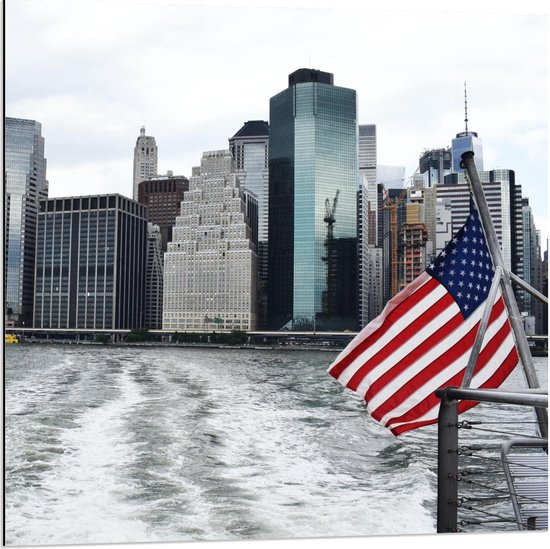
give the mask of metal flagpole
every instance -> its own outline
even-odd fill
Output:
[[[539,388],[540,384],[535,370],[520,314],[512,287],[510,275],[505,265],[484,192],[477,171],[474,161],[474,154],[471,150],[461,155],[463,166],[467,173],[470,183],[471,191],[478,210],[488,246],[495,268],[500,266],[502,270],[501,283],[504,300],[507,308],[512,329],[514,333],[518,352],[522,363],[529,388]],[[545,409],[535,408],[542,436],[548,438],[548,415]]]
[[[488,296],[486,300],[483,313],[474,344],[470,353],[469,360],[464,375],[461,388],[469,388],[473,375],[474,370],[487,328],[489,319],[492,311],[498,289],[500,285],[503,270],[499,265],[495,269],[495,275],[492,282]]]

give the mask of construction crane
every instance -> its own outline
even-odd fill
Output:
[[[397,214],[398,208],[407,194],[407,190],[405,187],[398,197],[394,200],[390,198],[388,191],[384,188],[384,200],[383,209],[389,210],[390,216],[391,255],[391,297],[395,296],[398,291],[398,274],[399,269],[398,246],[398,229]]]
[[[324,222],[328,224],[327,239],[332,241],[333,235],[333,226],[335,222],[335,212],[337,204],[339,194],[340,190],[337,189],[334,200],[333,199],[332,208],[330,205],[330,200],[327,198],[325,201],[325,213]]]

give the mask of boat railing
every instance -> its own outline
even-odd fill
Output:
[[[437,532],[467,532],[521,530],[546,530],[548,522],[548,441],[540,435],[540,426],[534,414],[530,417],[527,407],[533,410],[549,408],[547,391],[532,389],[524,391],[506,391],[497,389],[445,388],[435,392],[441,400],[438,425],[438,471]],[[491,403],[491,411],[496,412],[495,406],[502,405],[512,408],[523,407],[523,414],[506,414],[510,419],[501,419],[502,414],[492,413],[480,415],[480,420],[458,420],[459,401],[471,401],[481,403]]]

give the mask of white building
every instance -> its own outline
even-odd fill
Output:
[[[377,193],[377,150],[376,125],[358,125],[358,156],[359,182],[357,211],[358,227],[358,258],[359,262],[358,279],[358,306],[359,324],[362,329],[372,319],[373,303],[376,302],[376,289],[370,282],[373,277],[371,272],[373,263],[372,259],[377,239],[378,198]]]
[[[181,206],[181,214],[176,219],[172,240],[168,245],[164,265],[163,330],[195,331],[248,330],[256,330],[256,297],[257,259],[252,230],[253,220],[249,216],[244,194],[240,189],[229,150],[204,152],[200,167],[195,167]]]
[[[140,129],[140,135],[137,139],[134,151],[133,182],[133,199],[138,201],[138,186],[140,182],[157,175],[157,170],[158,154],[156,142],[154,137],[145,135],[145,126]]]

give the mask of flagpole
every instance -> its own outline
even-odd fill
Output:
[[[489,293],[484,306],[483,315],[477,332],[475,341],[470,353],[469,360],[464,375],[461,387],[464,388],[469,388],[472,380],[475,367],[487,328],[488,324],[502,276],[503,269],[498,265],[495,269],[495,275],[493,279]]]
[[[488,248],[492,257],[494,267],[502,267],[501,282],[504,300],[507,308],[512,329],[514,333],[517,347],[523,366],[529,388],[539,388],[540,384],[535,370],[520,314],[511,283],[510,275],[505,265],[484,192],[477,171],[474,161],[474,152],[467,151],[461,155],[463,166],[467,173],[471,191],[479,213],[481,222],[484,230]],[[539,425],[543,437],[548,438],[548,418],[546,410],[536,408]]]

